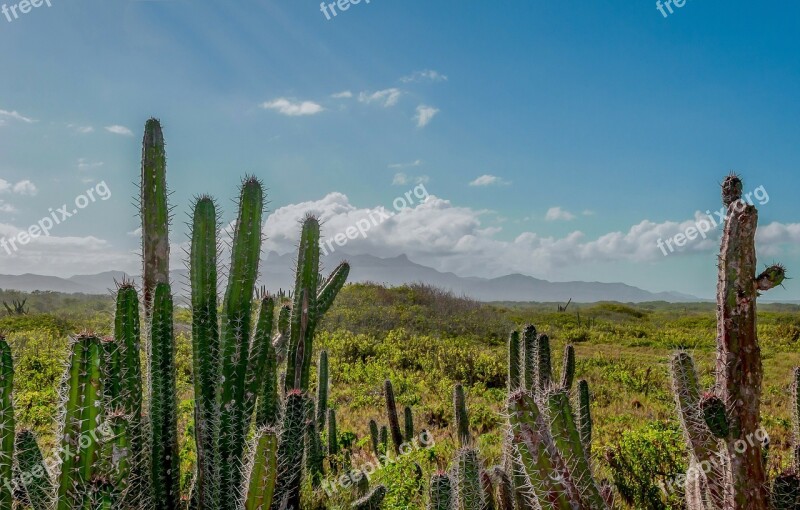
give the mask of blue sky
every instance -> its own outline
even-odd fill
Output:
[[[495,2],[364,0],[328,21],[315,1],[201,1],[53,0],[9,22],[0,14],[0,235],[11,237],[102,181],[109,187],[111,198],[97,201],[12,254],[0,250],[0,273],[72,274],[136,268],[137,220],[132,203],[136,190],[142,125],[151,114],[162,119],[168,144],[169,177],[176,214],[173,249],[186,240],[185,219],[192,196],[209,191],[220,199],[229,221],[239,178],[247,172],[261,177],[269,189],[271,217],[265,225],[266,249],[292,250],[298,218],[308,209],[322,215],[331,236],[376,207],[386,206],[421,182],[429,196],[341,251],[389,256],[405,253],[416,262],[465,275],[492,276],[518,272],[552,280],[622,281],[651,290],[676,290],[706,297],[713,294],[718,234],[664,257],[654,242],[684,231],[698,212],[719,208],[718,182],[732,169],[744,175],[746,191],[762,185],[770,200],[760,207],[762,262],[784,261],[790,269],[800,267],[800,210],[795,194],[799,184],[800,6],[795,2],[703,2],[689,0],[665,19],[651,1],[525,1]],[[770,298],[800,299],[800,290],[791,284],[771,293]]]

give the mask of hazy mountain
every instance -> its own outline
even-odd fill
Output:
[[[381,258],[369,255],[348,256],[352,269],[349,282],[372,282],[392,286],[408,283],[423,282],[483,301],[532,301],[565,302],[571,298],[575,302],[615,301],[626,302],[660,301],[679,302],[701,301],[696,297],[675,292],[654,293],[622,283],[582,282],[552,282],[520,274],[513,274],[491,279],[472,277],[461,277],[452,273],[440,271],[412,262],[404,255],[392,258]],[[77,275],[66,279],[57,277],[29,274],[14,276],[0,274],[0,288],[26,291],[47,290],[70,293],[105,294],[115,286],[115,282],[127,277],[124,272],[110,271],[92,275]],[[271,251],[262,260],[259,282],[272,291],[292,288],[294,282],[293,271],[296,256],[292,254],[280,255]],[[187,271],[182,268],[171,272],[174,287],[178,293],[188,292]],[[339,262],[341,257],[337,256],[322,259],[323,273],[328,274]]]

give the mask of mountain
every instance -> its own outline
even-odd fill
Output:
[[[570,299],[574,302],[616,301],[623,302],[665,301],[672,302],[693,302],[702,300],[694,296],[673,292],[654,293],[622,283],[586,282],[552,282],[520,274],[513,274],[491,279],[475,277],[462,277],[450,272],[444,272],[412,262],[405,254],[391,258],[381,258],[369,255],[355,255],[348,258],[352,268],[349,282],[371,282],[392,286],[418,282],[422,282],[482,301],[514,301],[565,302]],[[115,287],[115,282],[129,277],[121,271],[110,271],[92,275],[78,275],[67,278],[31,274],[17,275],[0,275],[0,288],[26,291],[45,290],[69,293],[106,294]],[[293,268],[296,262],[293,254],[280,255],[270,251],[262,260],[259,282],[265,284],[270,291],[292,288],[294,283]],[[178,292],[186,292],[188,277],[186,269],[171,271],[172,279]],[[328,257],[321,260],[325,275],[339,263],[340,257]]]

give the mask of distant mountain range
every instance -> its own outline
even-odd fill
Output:
[[[465,295],[481,301],[565,302],[571,298],[573,302],[588,302],[607,301],[630,302],[660,301],[675,302],[694,302],[703,300],[694,296],[675,292],[664,292],[654,293],[622,283],[580,282],[552,282],[520,274],[513,274],[496,278],[461,277],[453,273],[443,272],[412,262],[404,255],[392,258],[381,258],[369,255],[348,256],[352,267],[349,282],[371,282],[392,286],[421,282],[449,290],[458,295]],[[70,293],[105,294],[124,278],[135,279],[120,271],[110,271],[92,275],[77,275],[67,278],[32,274],[14,275],[0,275],[0,288],[30,292],[36,290]],[[271,291],[293,288],[295,258],[293,254],[280,255],[271,251],[263,259],[259,281]],[[188,273],[184,268],[170,272],[177,293],[188,292]],[[329,257],[322,260],[322,265],[329,271],[339,262],[339,258]]]

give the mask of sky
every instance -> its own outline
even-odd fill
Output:
[[[720,227],[697,234],[720,207],[719,183],[731,170],[739,173],[759,212],[759,263],[784,262],[791,275],[800,265],[800,143],[800,3],[784,0],[763,5],[745,1],[671,3],[662,10],[651,0],[538,1],[366,0],[333,10],[309,0],[213,2],[206,0],[37,0],[38,8],[4,0],[0,17],[0,235],[0,274],[32,273],[63,276],[139,268],[136,200],[143,124],[151,115],[162,119],[169,157],[168,178],[175,215],[171,234],[175,263],[182,261],[192,197],[207,192],[219,198],[225,222],[234,219],[237,188],[243,175],[257,175],[268,190],[265,251],[293,252],[300,218],[309,211],[321,216],[328,240],[367,217],[381,219],[336,251],[341,254],[407,255],[412,261],[459,275],[494,277],[516,272],[554,281],[620,281],[652,291],[672,290],[709,298],[714,295]],[[800,300],[800,287],[792,283],[770,292],[769,299]],[[47,226],[48,234],[25,240],[32,226]]]

